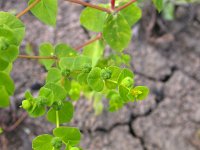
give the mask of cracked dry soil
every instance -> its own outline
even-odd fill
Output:
[[[200,139],[199,135],[200,127],[200,41],[200,4],[193,6],[180,6],[176,8],[176,19],[171,22],[163,21],[158,15],[151,36],[155,39],[161,39],[167,42],[147,42],[144,38],[145,32],[143,24],[149,16],[145,14],[142,20],[133,29],[133,39],[127,51],[132,57],[132,67],[135,74],[136,85],[146,85],[152,90],[149,96],[145,101],[127,104],[123,109],[115,113],[109,113],[105,110],[101,116],[94,116],[91,102],[86,100],[81,100],[76,103],[75,110],[76,108],[75,117],[70,125],[76,126],[80,128],[83,134],[81,145],[85,150],[200,150]],[[82,9],[80,6],[64,2],[60,0],[59,7],[58,23],[56,28],[49,27],[43,24],[36,19],[29,13],[21,18],[27,26],[27,32],[21,48],[23,54],[26,43],[30,43],[34,50],[34,53],[37,54],[38,45],[43,42],[48,42],[57,43],[64,42],[75,46],[79,45],[85,41],[90,37],[90,33],[86,32],[80,25],[78,17]],[[11,107],[5,110],[0,110],[0,121],[8,125],[13,123],[10,116],[16,117],[21,115],[22,111],[19,107],[25,90],[30,89],[36,95],[39,87],[43,85],[46,73],[43,67],[40,66],[37,61],[20,59],[15,62],[12,76],[16,84],[16,90],[15,95],[12,99],[12,103]],[[27,118],[21,125],[12,132],[4,133],[3,141],[1,137],[0,149],[6,146],[8,150],[31,150],[31,140],[39,134],[50,133],[54,126],[50,124],[43,118],[35,119]],[[26,7],[26,3],[20,0],[3,1],[0,4],[1,10],[18,12]],[[174,40],[166,40],[164,34],[170,34]]]

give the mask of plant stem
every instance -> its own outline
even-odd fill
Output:
[[[25,9],[23,11],[16,15],[17,18],[19,18],[25,14],[32,8],[42,0],[36,0]]]
[[[114,10],[115,8],[115,0],[111,0],[111,9]]]
[[[20,116],[20,117],[14,124],[9,127],[2,128],[6,131],[9,132],[10,132],[17,128],[25,119],[28,115],[26,112],[24,113]]]
[[[69,1],[70,2],[79,4],[85,6],[89,7],[102,11],[109,13],[111,13],[111,10],[103,7],[97,6],[99,5],[94,5],[90,3],[85,2],[81,0],[66,0],[64,1]]]
[[[56,112],[56,127],[59,128],[59,123],[60,125],[59,120],[59,115],[57,110]]]
[[[122,6],[119,7],[115,9],[115,13],[118,12],[127,7],[133,3],[137,1],[138,0],[132,0],[128,2]]]
[[[102,33],[99,33],[95,38],[90,40],[83,44],[75,48],[77,50],[79,50],[88,45],[102,38]]]
[[[59,59],[55,56],[34,56],[22,55],[18,55],[18,58],[33,59],[50,59],[57,60]],[[102,38],[102,33],[99,33],[96,37],[79,46],[73,49],[78,50],[79,50],[88,45]]]
[[[22,55],[18,55],[18,58],[22,58],[31,59],[53,59],[57,60],[58,58],[55,56],[34,56]]]

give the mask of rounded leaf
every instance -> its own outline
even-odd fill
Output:
[[[10,105],[9,96],[4,86],[0,86],[0,94],[1,92],[0,97],[0,107],[6,107]]]
[[[19,45],[24,37],[25,31],[25,27],[23,23],[15,16],[7,12],[0,12],[0,26],[3,27],[1,26],[8,28],[14,33],[16,45]]]
[[[13,95],[14,93],[14,91],[15,89],[13,80],[4,72],[0,72],[0,86],[1,86],[5,87],[6,93],[7,91],[8,95]]]
[[[54,55],[54,47],[49,43],[44,43],[40,45],[39,50],[39,55],[42,56],[50,56]],[[41,60],[40,59],[41,64],[43,64],[47,70],[50,69],[53,64],[54,64],[55,60],[45,59]]]
[[[56,128],[53,130],[53,134],[58,137],[61,137],[64,143],[68,144],[72,146],[75,146],[80,143],[81,138],[81,134],[79,129],[78,128],[70,127],[58,127],[60,128]]]
[[[47,78],[46,79],[46,83],[51,83],[49,82],[56,83],[60,80],[61,80],[62,74],[61,76],[61,71],[57,68],[52,68],[48,70]]]
[[[33,150],[53,150],[53,147],[51,142],[53,138],[54,137],[48,134],[42,134],[44,135],[37,136],[37,137],[33,139],[32,144],[32,146]]]
[[[131,29],[128,23],[124,17],[122,15],[118,14],[113,14],[115,15],[109,15],[104,25],[103,32],[103,36],[104,38],[111,48],[117,51],[123,51],[128,45],[131,39]]]
[[[83,26],[89,30],[96,32],[102,32],[104,23],[106,19],[107,13],[99,10],[88,7],[86,8],[82,11],[80,18],[80,21]]]
[[[31,12],[40,20],[45,23],[49,25],[56,25],[57,10],[58,8],[57,0],[41,0],[40,2],[31,9]],[[29,2],[29,6],[30,5],[36,0],[30,0]]]
[[[102,91],[104,87],[104,82],[102,78],[101,77],[101,69],[97,67],[96,67],[92,69],[88,75],[87,82],[88,80],[88,85],[94,90],[98,92]]]
[[[59,123],[65,123],[70,122],[73,116],[74,109],[73,105],[69,102],[64,102],[64,103],[60,110],[56,110],[53,108],[50,109],[47,114],[47,120],[51,122],[56,124],[56,111],[58,111],[59,121]]]

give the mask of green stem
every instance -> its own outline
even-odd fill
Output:
[[[56,112],[56,127],[59,128],[59,123],[60,125],[59,120],[59,114],[57,110]]]

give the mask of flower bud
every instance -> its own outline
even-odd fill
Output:
[[[101,76],[104,80],[109,79],[111,78],[112,72],[111,70],[107,69],[102,69],[101,72]]]
[[[51,141],[52,146],[56,149],[60,149],[62,146],[62,139],[59,137],[54,137]]]

